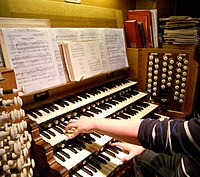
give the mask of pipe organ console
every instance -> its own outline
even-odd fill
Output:
[[[31,106],[26,110],[27,116],[29,119],[28,124],[34,140],[32,145],[33,149],[32,153],[36,162],[36,168],[38,169],[41,176],[72,176],[77,177],[88,176],[122,176],[123,174],[128,176],[131,170],[132,162],[122,163],[119,159],[127,154],[117,147],[110,146],[112,142],[117,141],[110,137],[96,132],[88,134],[79,135],[73,139],[66,141],[65,127],[70,119],[73,118],[78,119],[80,115],[99,118],[126,119],[140,119],[149,116],[157,119],[165,117],[155,113],[158,111],[158,105],[150,103],[148,100],[147,93],[138,91],[138,83],[128,79],[127,75],[120,74],[120,76],[114,77],[109,76],[106,80],[102,80],[94,83],[94,78],[87,86],[83,83],[79,88],[80,92],[73,93],[73,88],[69,89],[61,98],[58,94],[54,99],[50,99],[44,103]],[[95,87],[91,86],[92,83]]]
[[[132,171],[132,162],[121,163],[120,158],[126,155],[120,148],[111,146],[111,142],[118,141],[110,137],[96,132],[88,134],[81,134],[71,140],[66,140],[65,127],[71,118],[78,119],[80,115],[85,115],[90,117],[116,119],[139,119],[149,117],[157,119],[170,118],[171,116],[159,114],[161,110],[170,110],[176,112],[182,112],[186,115],[191,111],[195,93],[194,85],[197,74],[197,65],[192,56],[192,50],[162,49],[143,49],[139,50],[133,50],[137,52],[138,68],[137,74],[138,78],[137,82],[133,81],[127,69],[107,74],[103,74],[76,82],[73,82],[36,93],[21,96],[22,100],[16,95],[13,99],[1,100],[0,105],[3,107],[10,105],[15,106],[18,104],[26,111],[25,117],[21,110],[17,112],[14,110],[9,113],[2,112],[0,118],[2,119],[10,119],[15,122],[17,120],[14,115],[19,114],[26,118],[28,131],[32,136],[31,149],[30,158],[34,159],[37,174],[42,177],[62,177],[66,176],[81,177],[99,176],[103,177],[108,176],[129,176]],[[25,131],[26,125],[23,120],[19,127],[21,134],[21,129]],[[24,132],[23,139],[26,137],[25,143],[31,137]],[[12,149],[17,151],[20,148],[8,148],[7,152]],[[7,129],[2,126],[3,136]],[[7,91],[1,90],[1,95],[4,95]],[[24,168],[28,165],[22,165],[20,169]],[[130,70],[133,68],[130,61]],[[2,166],[9,162],[3,162]],[[13,163],[17,164],[15,158]],[[29,176],[33,174],[30,170]],[[128,52],[129,60],[131,58]],[[30,160],[24,164],[30,163]],[[3,173],[3,167],[0,172]]]

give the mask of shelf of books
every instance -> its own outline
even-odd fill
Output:
[[[124,21],[124,25],[126,37],[127,45],[128,48],[157,48],[161,47],[168,48],[186,48],[191,47],[199,42],[199,34],[200,28],[199,24],[200,18],[193,18],[189,16],[171,16],[167,18],[158,18],[157,13],[157,9],[139,9],[135,10],[128,10],[127,16],[127,20]]]

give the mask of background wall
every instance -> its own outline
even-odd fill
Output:
[[[129,9],[135,9],[135,1],[129,0],[108,0],[110,1],[104,0],[100,1],[96,0],[82,0],[81,4],[65,3],[64,0],[34,0],[30,1],[26,0],[1,0],[0,13],[0,17],[4,17],[27,18],[31,18],[50,19],[51,21],[52,27],[123,27],[123,21],[126,17],[126,11]]]
[[[198,1],[194,0],[155,0],[136,0],[136,9],[148,9],[157,8],[158,10],[158,17],[167,17],[175,15],[188,16],[190,16],[194,18],[196,17],[200,17]]]

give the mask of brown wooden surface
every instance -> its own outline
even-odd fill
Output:
[[[184,101],[182,105],[177,108],[179,110],[171,109],[170,108],[169,112],[178,118],[180,114],[180,117],[184,117],[191,114],[193,110],[195,95],[196,84],[198,71],[199,66],[193,56],[193,50],[194,48],[190,46],[181,46],[183,47],[167,48],[160,48],[154,49],[150,48],[142,49],[133,49],[129,48],[127,54],[128,54],[128,58],[130,65],[130,71],[133,72],[129,75],[133,78],[134,72],[135,74],[136,72],[139,89],[144,92],[146,92],[147,78],[148,57],[148,54],[152,52],[153,53],[155,52],[163,54],[166,53],[173,53],[177,54],[181,53],[185,53],[188,55],[189,59],[187,74],[187,79],[186,83]],[[138,56],[137,60],[136,56]]]
[[[123,14],[122,10],[125,11],[130,8],[128,6],[133,6],[131,0],[126,0],[126,2],[122,2],[122,0],[115,1],[105,3],[97,1],[93,1],[93,6],[91,1],[84,1],[84,3],[80,4],[66,3],[63,1],[40,0],[40,1],[35,0],[33,1],[20,0],[16,1],[12,0],[5,0],[1,3],[0,12],[0,17],[26,18],[49,19],[51,22],[52,27],[123,27]]]

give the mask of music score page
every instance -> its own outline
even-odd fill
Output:
[[[47,33],[46,28],[2,28],[3,36],[7,53],[11,67],[14,69],[18,88],[19,87],[24,86],[26,89],[26,93],[34,92],[40,90],[55,86],[66,82],[64,74],[64,70],[61,64],[61,59],[56,61],[56,58],[52,44],[53,44]]]

